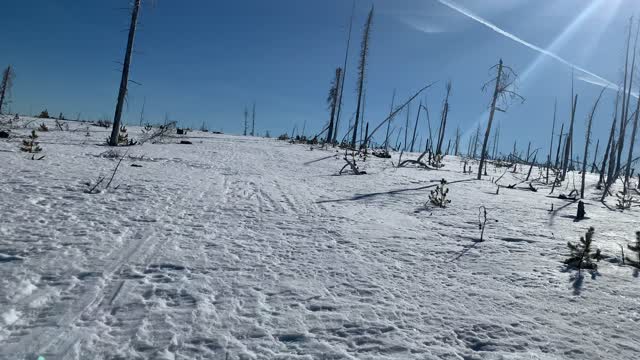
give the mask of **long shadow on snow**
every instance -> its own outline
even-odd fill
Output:
[[[319,204],[324,203],[329,203],[351,201],[357,201],[366,199],[377,196],[386,195],[394,195],[406,192],[423,190],[434,187],[439,185],[440,180],[433,180],[438,182],[437,183],[420,187],[394,190],[383,192],[377,192],[373,193],[363,194],[356,195],[350,198],[343,199],[323,200],[315,201]],[[449,182],[446,184],[449,185],[457,183],[473,181],[478,181],[475,179],[465,179]]]

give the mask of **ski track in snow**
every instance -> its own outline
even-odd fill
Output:
[[[307,166],[303,164],[334,153],[267,139],[193,133],[188,136],[194,145],[150,144],[128,148],[131,156],[145,155],[141,160],[124,159],[111,190],[98,194],[85,194],[83,183],[110,172],[118,161],[94,156],[109,149],[98,145],[108,132],[91,126],[91,137],[84,137],[86,126],[70,123],[76,131],[39,133],[46,159],[33,162],[17,150],[21,139],[0,140],[1,169],[0,277],[0,359],[128,359],[633,359],[640,349],[637,331],[640,327],[640,285],[637,272],[613,262],[639,228],[637,210],[621,213],[606,210],[591,193],[595,179],[589,175],[586,221],[573,223],[574,204],[552,217],[547,212],[553,202],[556,210],[567,202],[546,197],[549,191],[543,185],[538,193],[503,188],[497,197],[490,181],[454,181],[473,179],[473,175],[463,174],[459,160],[450,157],[441,171],[391,167],[390,161],[372,158],[362,164],[369,176],[335,176],[343,163],[340,155]],[[610,259],[600,263],[598,276],[578,282],[563,267],[567,241],[577,241],[590,225],[596,227],[596,243]],[[449,181],[451,204],[446,210],[425,207],[429,192],[443,177]],[[477,219],[479,205],[486,205],[491,219],[483,243],[475,242],[479,235]],[[527,169],[517,175],[507,174],[501,184],[515,183]],[[489,177],[499,177],[503,170],[489,168]],[[131,127],[130,136],[136,137],[139,129]]]

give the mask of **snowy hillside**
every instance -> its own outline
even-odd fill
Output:
[[[490,165],[488,179],[474,182],[474,174],[463,174],[460,159],[447,156],[444,169],[436,171],[394,167],[391,161],[370,157],[360,166],[369,174],[336,176],[344,162],[340,153],[269,139],[190,132],[185,138],[194,144],[181,146],[177,137],[167,143],[117,148],[124,158],[108,190],[86,193],[101,175],[108,181],[119,159],[105,156],[107,129],[69,122],[70,131],[58,131],[50,120],[48,132],[37,132],[44,159],[37,161],[18,149],[28,129],[12,129],[12,138],[0,140],[0,359],[229,359],[636,359],[640,350],[640,279],[633,267],[620,265],[620,248],[633,241],[640,226],[640,209],[623,212],[608,210],[597,200],[592,174],[588,178],[586,208],[588,219],[575,223],[576,204],[556,197],[571,190],[564,185],[549,196],[550,187],[534,183],[540,191],[501,188],[499,196],[492,181],[505,171]],[[566,271],[567,241],[576,242],[593,225],[596,245],[607,258],[599,262],[597,274],[576,281],[576,271]],[[451,204],[443,209],[427,206],[429,192],[444,178],[449,182]],[[487,207],[490,220],[479,243],[478,207]],[[528,169],[516,174],[507,173],[500,184],[520,183]],[[140,138],[140,128],[131,127],[129,137]]]

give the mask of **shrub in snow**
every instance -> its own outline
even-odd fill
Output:
[[[432,204],[442,208],[447,207],[445,206],[451,202],[447,197],[449,190],[446,186],[447,181],[443,178],[438,186],[430,192],[429,199]]]
[[[45,123],[43,123],[39,126],[38,130],[42,132],[46,132],[49,131],[49,130]]]
[[[598,248],[595,254],[592,254],[593,238],[595,231],[594,227],[590,227],[585,236],[580,238],[580,243],[574,244],[568,241],[568,246],[571,252],[569,259],[565,260],[565,264],[571,267],[579,269],[587,269],[596,270],[598,266],[591,261],[594,259],[598,260],[602,257]]]
[[[38,116],[38,118],[49,118],[49,114],[47,109],[43,110]]]
[[[621,210],[628,210],[631,208],[632,204],[635,200],[629,193],[624,194],[616,193],[617,201],[616,207]]]
[[[632,251],[636,253],[636,260],[632,260],[631,258],[627,257],[627,261],[632,265],[636,267],[640,268],[640,231],[636,231],[636,242],[628,245],[628,248]]]
[[[35,130],[32,130],[32,132],[30,136],[26,139],[24,139],[21,147],[21,151],[27,152],[30,153],[37,153],[42,151],[42,149],[35,140],[39,137],[37,135]]]

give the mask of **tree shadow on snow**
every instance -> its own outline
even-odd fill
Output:
[[[357,201],[384,195],[395,195],[407,192],[424,190],[435,187],[441,184],[439,179],[437,183],[424,186],[413,188],[400,189],[383,192],[378,192],[363,194],[357,194],[350,198],[341,199],[325,200],[321,200],[315,202],[319,204],[324,203],[333,203],[351,201]],[[475,178],[473,179],[467,179],[448,182],[447,185],[464,182],[477,181]]]
[[[582,290],[584,285],[584,273],[581,271],[577,271],[572,274],[569,278],[570,283],[573,290],[573,295],[577,296],[581,295]],[[600,274],[595,270],[588,270],[588,274],[590,275],[592,280],[596,280]],[[568,272],[573,270],[568,266],[563,272]]]
[[[468,245],[464,246],[462,251],[454,258],[450,261],[453,262],[454,262],[458,260],[467,253],[478,245],[481,241],[477,239],[472,239],[473,243]]]

